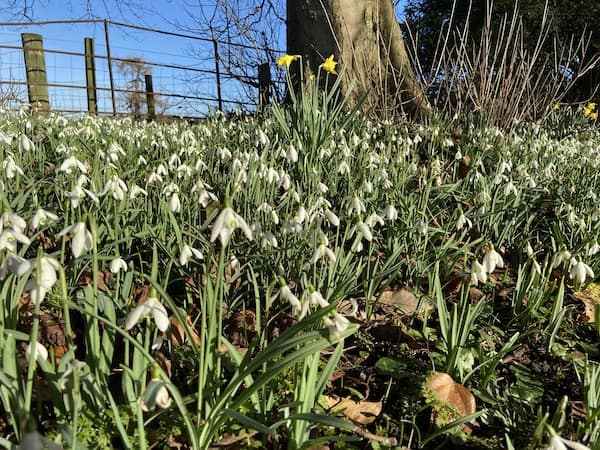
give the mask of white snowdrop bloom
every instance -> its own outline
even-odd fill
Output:
[[[300,206],[296,212],[296,213],[292,219],[292,222],[296,224],[301,224],[305,221],[306,221],[308,217],[308,213],[303,205],[300,205]]]
[[[593,241],[595,242],[589,247],[587,254],[589,256],[593,256],[600,252],[600,246],[597,241]]]
[[[65,173],[69,175],[73,173],[75,169],[79,170],[83,174],[87,174],[87,169],[84,163],[79,160],[73,156],[71,156],[65,159],[59,168],[59,171]]]
[[[65,196],[70,199],[71,205],[73,208],[77,208],[81,203],[86,196],[96,203],[100,203],[98,197],[92,192],[86,188],[82,187],[87,183],[87,179],[85,175],[81,175],[78,179],[77,183],[74,186],[72,191],[65,191]]]
[[[26,221],[17,214],[9,211],[3,213],[0,217],[0,232],[5,228],[9,228],[16,232],[23,233],[27,225]]]
[[[201,261],[204,257],[201,251],[186,244],[182,248],[180,252],[179,261],[182,266],[187,265],[191,260],[193,256],[195,258]]]
[[[466,217],[462,211],[457,221],[456,225],[456,229],[459,231],[464,227],[468,230],[473,227],[472,226],[472,221]]]
[[[156,297],[148,297],[145,301],[131,310],[127,317],[125,327],[126,330],[130,330],[148,315],[152,315],[157,328],[162,332],[166,331],[169,327],[169,317],[166,309]]]
[[[373,189],[373,186],[371,182],[367,180],[365,180],[362,185],[361,188],[364,192],[368,193],[372,193]]]
[[[112,175],[105,185],[103,190],[99,194],[99,196],[103,196],[109,193],[112,195],[115,200],[122,201],[126,192],[129,190],[125,182],[116,175]]]
[[[48,360],[48,350],[38,341],[36,341],[35,346],[35,359],[37,360],[41,360],[39,359],[46,361]],[[26,359],[29,360],[31,357],[31,347],[28,343],[25,352]]]
[[[372,228],[377,224],[381,226],[384,225],[384,219],[376,213],[372,212],[367,218],[364,223],[371,228]]]
[[[599,218],[600,220],[600,209],[596,208],[592,213],[592,219],[595,223]]]
[[[334,212],[329,209],[324,209],[323,214],[326,219],[331,225],[335,227],[339,227],[340,223],[340,221],[338,217]]]
[[[117,143],[111,143],[106,151],[107,157],[111,162],[116,162],[118,161],[120,156],[122,156],[126,155],[126,153],[122,147]]]
[[[529,242],[527,242],[525,249],[525,253],[526,253],[528,257],[532,257],[534,254],[533,248]]]
[[[186,164],[182,164],[177,167],[176,172],[177,170],[177,178],[179,179],[188,177],[192,176],[193,172],[192,168]]]
[[[500,254],[495,251],[494,247],[491,244],[487,249],[482,261],[482,265],[485,271],[490,274],[497,268],[503,268],[504,266],[503,260]]]
[[[168,203],[169,209],[173,212],[179,212],[181,208],[181,204],[178,193],[179,193],[179,188],[175,183],[170,183],[163,189],[163,193],[168,197]]]
[[[168,161],[168,165],[171,170],[173,170],[181,164],[181,160],[178,154],[174,153],[172,154],[171,154]]]
[[[276,248],[278,247],[278,243],[276,238],[275,237],[272,232],[267,230],[268,231],[262,232],[261,231],[260,238],[261,247],[264,248],[270,247],[272,248]]]
[[[338,169],[338,173],[342,175],[344,175],[350,173],[350,168],[347,162],[346,161],[342,161],[339,166]]]
[[[587,278],[592,278],[595,276],[593,270],[586,264],[583,261],[572,258],[570,266],[570,275],[573,281],[577,284],[584,284]]]
[[[267,147],[265,146],[269,145],[270,141],[268,137],[264,132],[262,129],[258,129],[256,133],[257,133],[257,143],[261,145],[263,147]]]
[[[397,220],[399,216],[397,210],[394,205],[390,204],[389,204],[385,207],[384,211],[384,215],[389,221],[393,221]]]
[[[570,262],[572,257],[571,253],[568,250],[564,249],[555,254],[553,258],[552,268],[558,268],[561,264],[565,263]]]
[[[319,182],[317,186],[317,190],[318,189],[320,193],[324,194],[328,192],[329,190],[328,186],[321,182]]]
[[[24,233],[18,230],[11,228],[7,228],[0,231],[0,251],[6,250],[10,253],[15,253],[17,249],[16,250],[17,241],[25,245],[29,245],[30,241]]]
[[[427,234],[428,228],[427,222],[425,220],[421,220],[417,225],[417,231],[421,234]]]
[[[0,145],[6,146],[11,144],[12,140],[12,136],[0,131]]]
[[[542,274],[542,270],[540,264],[534,259],[532,259],[532,265],[534,269],[537,273],[541,275]]]
[[[33,143],[29,138],[29,137],[24,134],[23,134],[19,136],[18,148],[21,153],[29,152],[35,148]]]
[[[498,168],[497,173],[500,174],[504,174],[504,172],[508,172],[510,173],[512,169],[512,167],[511,163],[506,161],[502,161]]]
[[[161,184],[162,184],[163,180],[162,176],[160,175],[155,171],[153,173],[152,171],[148,177],[147,182],[148,185]]]
[[[336,312],[324,319],[324,324],[332,337],[339,338],[344,331],[348,328],[349,322],[347,318],[341,314]]]
[[[591,450],[589,447],[577,442],[562,438],[557,434],[553,434],[551,438],[548,446],[543,449],[546,450],[566,450],[570,449],[575,450]]]
[[[153,378],[148,384],[142,396],[139,400],[140,409],[145,412],[153,411],[157,407],[164,409],[169,408],[172,402],[169,392],[164,383],[160,378]]]
[[[34,214],[31,221],[31,227],[36,231],[40,226],[44,226],[50,221],[55,222],[59,220],[58,216],[52,213],[41,208],[39,208]]]
[[[71,243],[71,249],[74,257],[78,257],[84,253],[84,252],[91,251],[93,247],[92,233],[86,229],[85,224],[86,223],[80,222],[75,223],[75,224],[68,226],[58,233],[57,237],[61,237],[70,234],[72,238]]]
[[[510,181],[505,185],[504,190],[504,195],[507,196],[511,194],[518,195],[518,191],[514,184],[513,185],[512,181]]]
[[[131,199],[135,199],[141,195],[143,196],[147,196],[148,194],[146,190],[137,185],[133,185],[130,191],[129,196]]]
[[[268,184],[272,184],[281,182],[280,181],[279,172],[275,169],[271,167],[267,169],[266,176],[266,180]]]
[[[217,154],[219,158],[222,163],[226,163],[231,160],[232,156],[232,154],[230,150],[226,148],[221,148],[217,150]]]
[[[122,270],[122,271],[127,272],[128,268],[126,261],[119,257],[117,257],[110,261],[109,267],[110,271],[114,274],[116,274]]]
[[[229,243],[231,236],[235,230],[235,229],[240,228],[248,240],[253,240],[253,234],[251,229],[243,218],[230,207],[226,207],[221,212],[213,224],[210,240],[213,243],[218,237],[223,247],[227,247]]]
[[[279,293],[280,298],[289,302],[292,307],[294,315],[300,313],[302,309],[302,304],[298,298],[292,293],[290,289],[286,284],[282,284]]]
[[[325,258],[329,259],[332,263],[336,261],[336,257],[334,252],[324,244],[320,244],[315,251],[311,259],[311,264],[316,264],[320,259]]]
[[[168,173],[168,171],[165,165],[161,163],[161,164],[158,165],[155,171],[157,175],[161,176],[162,177],[167,175]]]
[[[294,145],[290,144],[289,144],[285,152],[285,156],[288,161],[294,163],[298,161],[298,153]]]
[[[143,155],[139,155],[138,159],[137,160],[137,165],[139,166],[143,166],[147,165],[147,161]]]
[[[471,280],[470,285],[477,286],[479,282],[486,283],[488,276],[488,274],[484,267],[478,261],[474,261],[471,270]]]
[[[362,221],[358,221],[356,225],[356,229],[362,234],[363,238],[369,242],[372,241],[373,237],[369,226]]]
[[[23,170],[18,166],[14,160],[12,155],[8,155],[8,157],[2,162],[2,166],[5,171],[7,179],[13,179],[17,174],[21,175],[25,175],[24,174]]]
[[[33,303],[37,304],[43,300],[47,292],[51,290],[56,283],[58,278],[56,273],[60,266],[57,260],[53,258],[45,256],[40,258],[39,277],[38,279],[37,258],[27,260],[21,259],[17,260],[10,270],[18,275],[23,275],[30,272],[30,276],[25,285],[25,290],[29,290]]]
[[[322,295],[322,294],[317,291],[311,286],[309,286],[309,293],[307,299],[308,303],[310,306],[314,306],[325,307],[329,305],[329,303]]]

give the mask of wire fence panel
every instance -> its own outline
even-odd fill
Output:
[[[234,71],[223,58],[230,54],[232,48],[245,46],[230,42],[215,41],[181,33],[171,32],[104,20],[75,20],[19,23],[0,23],[0,107],[7,109],[18,109],[29,104],[28,87],[32,82],[27,79],[21,33],[36,33],[42,36],[47,84],[51,110],[70,114],[87,113],[92,104],[99,115],[131,114],[142,117],[148,115],[148,102],[150,98],[156,115],[193,118],[205,116],[218,110],[228,112],[236,110],[254,112],[259,105],[259,92],[267,89],[273,98],[282,98],[284,82],[276,72],[273,82],[269,76],[269,86],[261,86],[258,78],[259,64],[272,64],[268,56],[282,53],[273,49],[264,49],[265,61],[255,61],[254,76],[249,76],[247,70]],[[93,53],[86,69],[85,38],[93,38],[86,48]],[[153,88],[147,93],[148,81]],[[95,91],[89,84],[95,82]],[[90,104],[90,94],[95,98]]]

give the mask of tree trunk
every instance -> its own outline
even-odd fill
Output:
[[[301,55],[305,77],[316,70],[323,60],[332,54],[346,67],[342,87],[348,89],[354,83],[351,95],[354,101],[364,97],[364,108],[386,116],[403,111],[412,116],[429,115],[430,106],[414,75],[404,43],[402,34],[394,12],[391,0],[287,0],[287,52],[291,55]],[[300,73],[296,66],[296,79]]]

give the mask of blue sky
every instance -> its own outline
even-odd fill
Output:
[[[126,23],[197,36],[186,29],[198,29],[199,25],[191,17],[211,13],[214,5],[213,0],[129,0],[119,2],[114,0],[37,0],[30,12],[30,19],[36,21],[62,20],[66,19],[105,18]],[[129,29],[110,25],[109,32],[112,57],[126,58],[137,55],[147,61],[206,70],[215,70],[213,43]],[[22,32],[40,33],[43,37],[45,49],[82,53],[84,37],[94,38],[96,55],[106,55],[103,23],[84,23],[13,27],[0,25],[0,45],[20,46]],[[152,67],[155,92],[184,93],[191,96],[216,98],[216,84],[214,75],[162,67]],[[85,75],[82,57],[46,53],[46,60],[48,79],[50,83],[85,85]],[[23,56],[20,51],[0,48],[0,79],[4,81],[24,78]],[[85,89],[50,88],[52,107],[67,109],[86,109]],[[169,98],[171,105],[168,112],[174,114],[206,108],[204,101],[187,99]],[[226,80],[223,75],[222,82],[223,97],[232,98],[249,97],[248,89],[235,82]],[[97,85],[109,87],[108,68],[104,59],[96,58]],[[268,46],[285,51],[284,29]],[[113,67],[116,88],[126,88],[128,79]],[[109,108],[109,92],[99,91],[101,108]],[[281,0],[281,12],[284,16],[284,1]],[[0,16],[0,21],[15,19]],[[227,109],[234,108],[232,103]],[[92,5],[91,12],[87,5]]]

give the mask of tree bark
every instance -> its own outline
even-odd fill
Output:
[[[364,109],[386,116],[404,112],[414,117],[428,115],[430,111],[430,105],[415,78],[404,43],[402,34],[390,0],[287,0],[287,54],[301,55],[305,79],[308,74],[315,72],[324,59],[332,54],[346,67],[341,85],[347,90],[353,82],[351,94],[354,101],[364,98]],[[295,78],[299,79],[299,68],[295,67]]]

